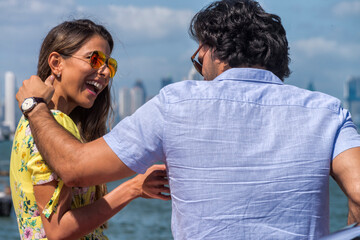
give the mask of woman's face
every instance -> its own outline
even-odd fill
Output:
[[[76,107],[80,106],[84,108],[88,108],[92,107],[96,98],[104,88],[109,84],[110,74],[109,68],[105,64],[98,69],[93,69],[89,63],[89,56],[94,51],[100,51],[104,53],[108,56],[110,55],[110,48],[108,42],[100,36],[96,35],[91,38],[77,51],[71,56],[75,57],[64,58],[61,73],[61,77],[59,81],[55,81],[54,85],[56,98],[58,99],[58,105],[67,105],[59,109],[68,114]]]

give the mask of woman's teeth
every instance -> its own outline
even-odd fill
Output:
[[[103,87],[103,85],[95,81],[87,81],[86,84],[91,85],[93,85],[95,88],[96,92],[100,91]]]

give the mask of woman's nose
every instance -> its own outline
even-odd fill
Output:
[[[98,72],[99,74],[107,79],[111,78],[110,77],[110,70],[108,66],[106,65],[108,64],[105,64],[101,66],[98,70]]]

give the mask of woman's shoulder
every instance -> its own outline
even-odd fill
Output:
[[[59,110],[51,110],[51,112],[54,117],[59,123],[64,122],[71,122],[75,124],[71,118],[66,114]]]
[[[56,121],[72,134],[79,139],[81,139],[80,136],[80,134],[77,126],[73,120],[66,114],[62,112],[59,110],[51,110],[52,113]]]
[[[22,116],[19,121],[15,132],[14,138],[14,142],[16,142],[16,141],[24,138],[27,137],[31,136],[31,132],[29,124],[29,121],[23,116]]]

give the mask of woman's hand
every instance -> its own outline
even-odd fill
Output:
[[[168,181],[166,171],[166,166],[162,164],[163,165],[154,165],[147,170],[145,174],[139,174],[132,180],[134,180],[139,192],[139,196],[145,198],[151,198],[165,200],[171,200],[170,192],[170,188],[164,185],[168,185]]]

